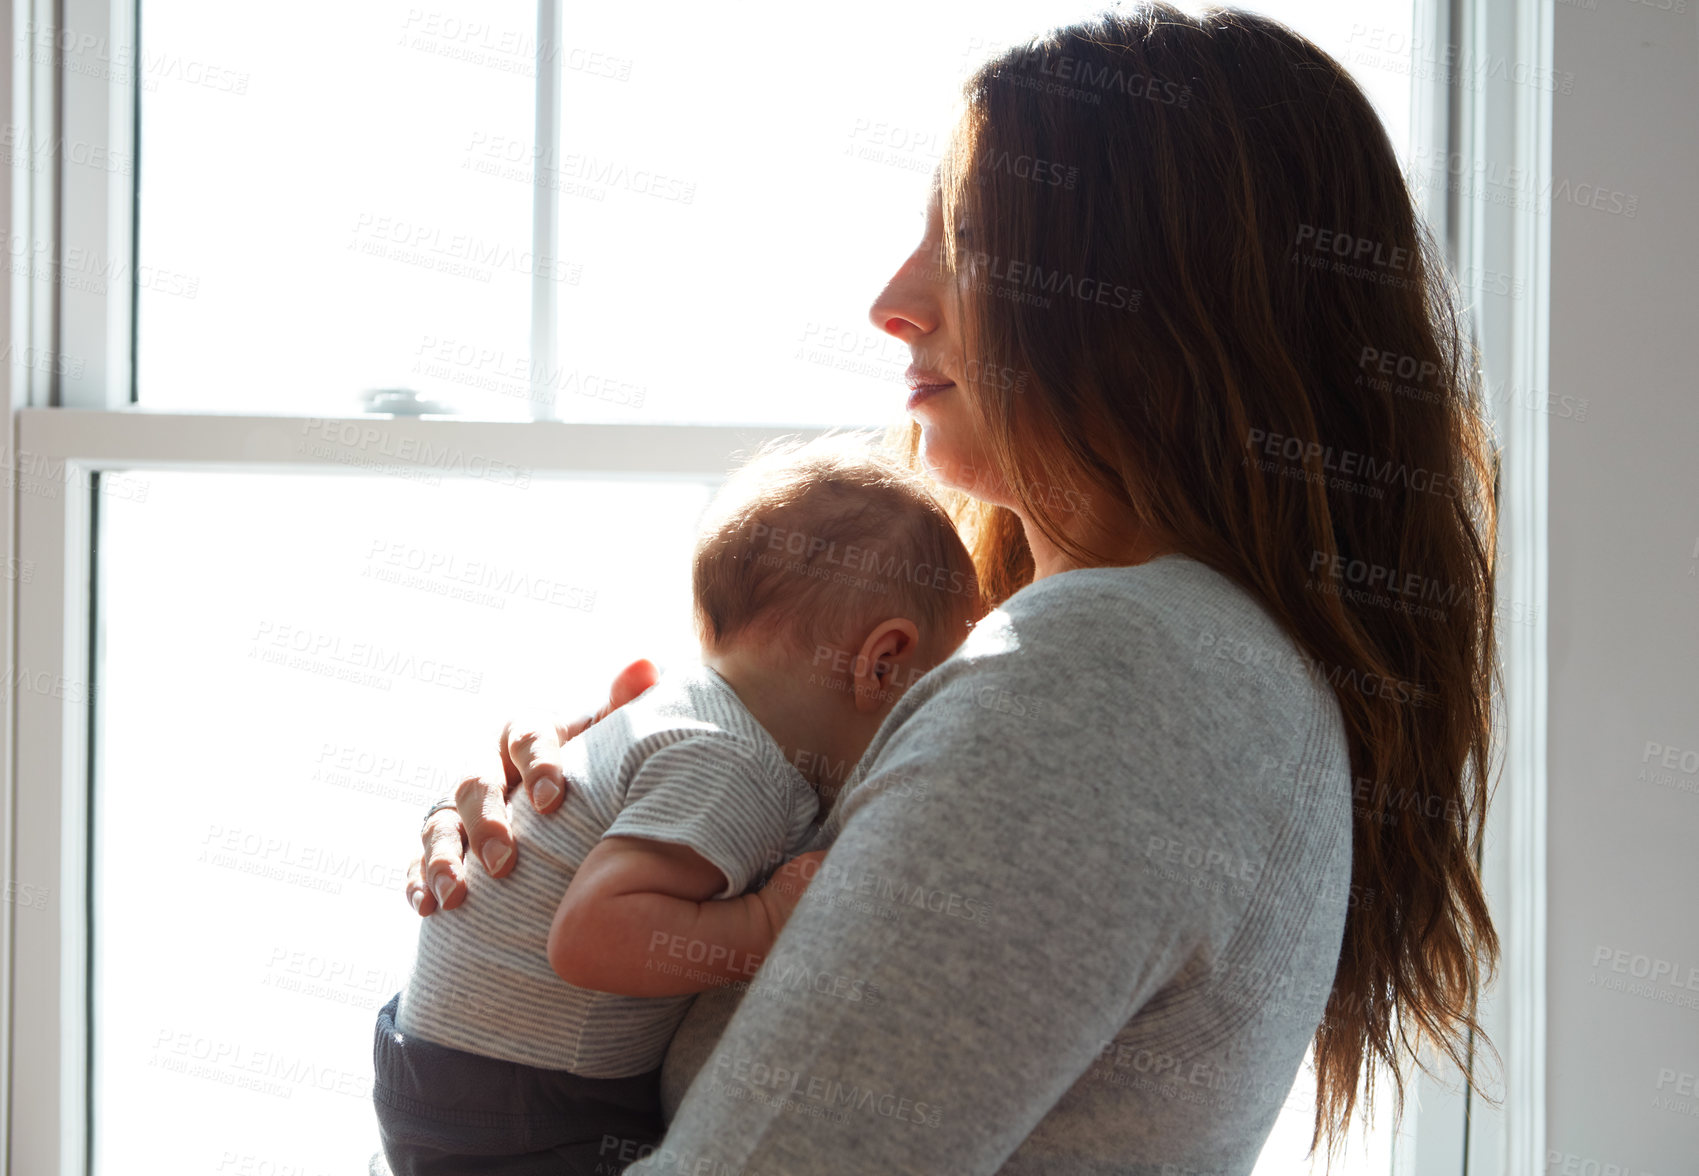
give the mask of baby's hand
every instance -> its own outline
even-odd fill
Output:
[[[803,893],[818,873],[826,851],[818,851],[800,855],[788,861],[775,872],[764,887],[757,893],[767,912],[775,939],[788,921]]]

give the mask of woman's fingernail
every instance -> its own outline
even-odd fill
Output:
[[[483,854],[485,864],[489,873],[493,875],[499,872],[512,856],[512,849],[501,842],[487,842]]]
[[[545,809],[553,805],[561,794],[560,786],[551,779],[545,778],[535,784],[533,795],[535,806],[540,809]]]
[[[447,898],[454,888],[455,882],[451,876],[445,874],[437,877],[432,883],[432,891],[437,901],[439,907],[445,907]]]
[[[421,913],[422,899],[422,893],[416,890],[409,892],[408,898],[416,914]]]

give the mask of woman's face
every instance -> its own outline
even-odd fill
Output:
[[[942,265],[944,240],[940,198],[935,187],[928,204],[926,236],[888,282],[869,310],[873,324],[909,345],[913,362],[905,375],[910,392],[907,411],[921,425],[921,458],[936,479],[981,499],[1005,505],[1006,488],[991,466],[969,398],[971,393],[956,294],[948,266]],[[971,250],[972,242],[962,242],[962,248]]]

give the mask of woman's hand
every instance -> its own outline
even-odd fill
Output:
[[[598,711],[565,725],[549,721],[527,724],[509,722],[503,729],[499,747],[502,776],[469,775],[455,788],[456,809],[443,809],[432,815],[422,831],[423,855],[409,863],[406,890],[408,901],[421,916],[456,907],[466,898],[465,853],[469,844],[492,876],[503,876],[516,860],[516,848],[508,820],[508,801],[515,789],[523,787],[535,808],[545,814],[559,807],[565,796],[565,780],[561,762],[561,745],[647,690],[658,678],[656,666],[644,659],[627,666],[614,680],[607,703]]]

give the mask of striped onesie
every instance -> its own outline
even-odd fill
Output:
[[[424,1172],[452,1155],[515,1155],[515,1165],[479,1171],[530,1171],[523,1162],[534,1155],[538,1171],[571,1172],[575,1146],[593,1163],[608,1138],[627,1138],[661,1126],[652,1093],[667,1046],[695,996],[633,997],[580,989],[559,978],[548,961],[546,945],[553,916],[578,866],[601,839],[614,834],[686,845],[720,869],[730,881],[721,898],[741,895],[802,848],[812,834],[819,803],[812,788],[718,674],[704,666],[673,674],[563,748],[568,795],[557,813],[542,818],[526,803],[512,806],[513,830],[522,850],[513,869],[498,884],[471,855],[467,857],[468,901],[422,922],[416,960],[405,987],[379,1017],[374,1095],[392,1168]],[[663,953],[658,966],[689,966]]]

